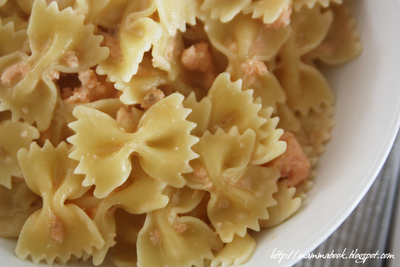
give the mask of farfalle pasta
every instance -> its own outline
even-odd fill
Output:
[[[249,260],[257,245],[253,234],[281,224],[295,214],[318,178],[316,167],[334,126],[334,95],[318,64],[343,64],[362,52],[356,23],[344,0],[237,0],[227,1],[205,0],[174,1],[158,0],[26,0],[16,1],[0,0],[0,213],[0,237],[17,237],[16,257],[36,263],[65,263],[78,260],[97,265],[110,262],[116,266],[175,266],[182,267],[239,265]]]
[[[16,254],[21,258],[31,257],[36,264],[44,260],[50,265],[55,260],[62,262],[67,262],[71,255],[82,258],[83,252],[91,254],[94,248],[100,248],[105,244],[97,226],[81,208],[73,204],[67,204],[65,200],[79,198],[90,188],[81,187],[83,176],[73,173],[77,163],[68,157],[69,149],[65,142],[60,143],[55,149],[50,142],[46,142],[42,149],[36,143],[32,143],[30,150],[24,149],[19,150],[18,157],[26,183],[32,191],[41,197],[43,201],[43,207],[28,218],[22,228],[16,249]],[[35,240],[35,245],[31,244],[31,240]]]

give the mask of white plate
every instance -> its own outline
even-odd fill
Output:
[[[335,116],[337,124],[332,134],[333,138],[327,147],[327,151],[321,159],[317,170],[319,174],[307,200],[292,218],[283,224],[271,230],[257,234],[258,248],[248,263],[242,267],[290,266],[299,260],[299,254],[307,254],[320,244],[341,224],[357,205],[372,184],[387,157],[397,132],[400,122],[400,0],[351,0],[353,12],[358,20],[358,25],[362,32],[362,41],[364,48],[362,55],[346,65],[327,70],[329,81],[335,93],[337,112]],[[37,266],[27,261],[19,261],[14,255],[15,241],[0,239],[0,266]],[[279,252],[291,254],[288,258],[280,260],[271,256]]]

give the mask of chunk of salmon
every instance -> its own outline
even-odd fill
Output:
[[[5,69],[0,78],[2,83],[7,86],[11,86],[13,85],[22,77],[28,72],[30,68],[28,64],[24,61],[21,61],[16,63]]]
[[[310,172],[310,163],[307,157],[302,150],[302,148],[293,134],[294,133],[286,132],[281,136],[280,140],[287,142],[287,148],[285,152],[281,155],[265,165],[269,167],[273,167],[277,168],[280,172],[282,178],[288,178],[288,186],[295,186],[297,185],[308,177]]]
[[[204,72],[205,71],[211,67],[212,63],[212,57],[210,53],[208,48],[208,44],[204,42],[200,42],[191,46],[183,51],[181,59],[183,65],[187,68],[191,70],[199,70]]]
[[[63,59],[69,66],[73,68],[77,68],[80,64],[81,63],[78,57],[76,52],[74,51],[68,51],[65,55]]]
[[[117,34],[113,32],[110,33],[106,32],[101,32],[104,38],[102,44],[102,45],[107,46],[110,50],[110,52],[109,59],[113,61],[118,62],[122,61],[122,57],[123,59],[121,48],[119,39]]]
[[[265,63],[264,62],[254,58],[250,58],[241,64],[241,68],[244,72],[246,75],[244,79],[249,83],[251,84],[254,82],[257,75],[262,75],[266,73],[268,73],[268,69]]]
[[[116,115],[116,121],[120,123],[123,128],[128,132],[133,132],[136,130],[139,120],[133,113],[133,109],[125,108],[126,107],[121,107],[118,111]]]
[[[165,97],[165,95],[163,91],[159,89],[155,88],[154,89],[150,89],[145,96],[144,95],[143,101],[141,104],[141,108],[146,109],[150,108],[153,105]]]
[[[195,44],[184,50],[181,57],[181,61],[184,67],[192,71],[200,71],[203,75],[203,80],[206,86],[206,87],[210,88],[212,84],[216,77],[215,68],[213,64],[213,60],[212,56],[210,52],[208,43],[200,42]]]
[[[53,213],[51,213],[50,216],[49,221],[50,219],[50,228],[51,238],[57,242],[57,243],[62,244],[64,240],[64,230],[63,225],[61,221],[58,216]]]
[[[273,23],[267,24],[267,27],[274,29],[278,29],[283,27],[289,25],[291,21],[292,8],[292,4],[289,4],[283,9],[280,15]]]
[[[193,169],[192,175],[192,179],[203,184],[206,189],[211,189],[213,186],[211,179],[209,177],[207,172],[205,168],[199,164],[194,164]]]
[[[87,103],[106,98],[113,98],[118,97],[119,92],[115,89],[113,85],[104,81],[99,82],[98,77],[94,71],[90,69],[78,72],[78,77],[81,82],[81,86],[73,89],[69,87],[63,88],[61,94],[62,98],[68,103]]]

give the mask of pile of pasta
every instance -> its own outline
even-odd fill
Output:
[[[324,151],[334,124],[334,96],[326,80],[317,67],[321,64],[341,64],[357,56],[362,51],[355,21],[343,0],[111,0],[0,0],[0,237],[17,238],[16,255],[21,259],[31,259],[34,263],[47,262],[89,261],[96,265],[109,262],[117,266],[227,266],[247,262],[256,247],[254,232],[280,224],[296,212],[312,186],[318,158]]]

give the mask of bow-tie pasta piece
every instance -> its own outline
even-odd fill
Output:
[[[268,107],[260,110],[259,115],[267,120],[265,124],[260,127],[260,131],[265,133],[259,136],[264,136],[264,138],[260,139],[259,144],[255,148],[252,154],[250,162],[253,165],[260,165],[268,162],[272,160],[280,155],[285,151],[286,147],[285,143],[279,140],[283,133],[283,129],[276,129],[279,121],[279,117],[272,117],[273,111],[273,107]]]
[[[186,29],[186,24],[195,25],[196,23],[196,12],[198,5],[196,0],[179,0],[171,1],[157,0],[153,0],[156,4],[161,26],[165,35],[170,36],[174,36],[179,29],[183,33]]]
[[[232,80],[243,79],[243,89],[253,89],[255,97],[262,97],[263,104],[270,105],[275,107],[276,103],[285,101],[285,93],[274,75],[270,73],[267,67],[266,62],[273,59],[277,52],[289,37],[291,30],[289,26],[276,29],[271,28],[258,19],[253,19],[248,15],[239,14],[231,21],[227,23],[222,23],[217,20],[206,20],[205,24],[205,28],[214,47],[227,56],[229,63],[226,72],[230,73]]]
[[[161,100],[149,108],[140,119],[137,131],[132,133],[128,133],[121,129],[120,124],[108,115],[93,109],[81,106],[75,108],[73,114],[79,120],[70,124],[70,128],[77,133],[67,140],[75,146],[75,150],[69,156],[80,162],[75,172],[87,175],[82,185],[97,185],[94,193],[96,197],[104,197],[117,187],[125,182],[131,171],[131,155],[134,151],[139,158],[142,168],[151,176],[159,180],[180,188],[186,183],[181,174],[193,171],[188,162],[197,156],[190,148],[198,139],[189,133],[195,127],[194,123],[185,120],[189,113],[189,109],[181,107],[183,96],[176,93]]]
[[[298,11],[293,13],[292,18],[292,34],[287,43],[294,42],[290,45],[295,45],[297,48],[292,50],[298,57],[303,55],[315,48],[324,40],[328,33],[331,28],[334,18],[334,13],[330,10],[324,10],[318,5],[313,8],[309,9],[305,7]]]
[[[6,188],[7,187],[0,186],[0,237],[18,237],[23,226],[28,217],[36,211],[41,208],[42,204],[40,197],[31,191],[23,179],[15,178],[14,177],[11,190]]]
[[[193,159],[199,156],[192,151],[191,147],[198,142],[198,138],[190,134],[191,130],[195,127],[195,124],[185,119],[192,110],[183,107],[182,102],[184,98],[180,93],[174,93],[152,105],[143,115],[139,121],[138,130],[131,136],[137,140],[141,140],[141,144],[134,149],[139,155],[140,163],[145,172],[154,178],[176,187],[181,187],[186,183],[181,174],[191,172],[192,170],[188,162]]]
[[[204,259],[210,260],[214,258],[212,251],[213,244],[218,237],[204,222],[194,217],[185,216],[175,218],[171,223],[164,209],[155,211],[148,214],[144,226],[139,233],[137,246],[138,256],[138,267],[145,266],[172,266],[181,267],[204,266]]]
[[[301,115],[306,116],[312,109],[318,112],[322,112],[324,106],[332,106],[334,102],[334,96],[330,87],[327,81],[320,71],[313,66],[299,62],[297,71],[299,75],[292,76],[291,81],[295,83],[291,88],[287,86],[290,82],[283,82],[283,87],[287,93],[288,99],[287,104],[294,112],[298,111]],[[280,81],[282,80],[281,72],[277,72],[277,76]]]
[[[203,200],[205,196],[205,191],[195,189],[188,187],[179,188],[175,188],[168,186],[164,192],[168,196],[170,200],[168,204],[165,208],[167,209],[168,216],[173,219],[176,215],[181,214],[189,215],[191,211],[198,207]]]
[[[297,132],[300,130],[301,126],[300,122],[297,118],[295,113],[290,108],[286,103],[282,104],[277,104],[277,108],[274,111],[279,119],[278,127],[285,130],[286,131],[293,132]]]
[[[215,80],[206,97],[211,104],[212,105],[207,105],[211,110],[208,124],[202,129],[197,130],[201,132],[208,130],[213,133],[220,128],[229,131],[233,126],[237,126],[240,132],[243,133],[248,129],[252,129],[256,132],[266,121],[266,119],[259,116],[258,114],[261,109],[261,104],[253,102],[252,90],[248,90],[242,91],[242,81],[231,82],[230,74],[226,73],[222,73]],[[199,117],[199,116],[193,113],[192,118]],[[185,104],[190,108],[191,108],[189,101]],[[190,102],[194,105],[194,100]],[[203,111],[201,108],[199,111]]]
[[[103,199],[96,209],[94,216],[94,220],[98,226],[99,230],[105,241],[105,245],[100,249],[95,250],[93,253],[93,263],[97,265],[102,263],[108,250],[112,246],[115,241],[114,238],[116,234],[116,224],[114,216],[114,212],[117,208],[121,208],[132,214],[145,214],[154,210],[162,208],[166,206],[169,199],[162,192],[166,186],[166,184],[156,180],[147,175],[141,168],[137,158],[133,163],[133,167],[131,175],[122,187],[116,189]]]
[[[263,107],[273,107],[274,110],[276,110],[278,104],[284,104],[286,101],[286,96],[285,92],[280,84],[278,80],[272,72],[264,72],[260,73],[252,78],[246,80],[243,85],[243,88],[253,89],[254,91],[253,95],[255,99],[260,97],[262,101],[261,102]]]
[[[256,243],[253,237],[247,234],[243,237],[235,236],[231,243],[226,244],[224,248],[216,255],[215,259],[213,259],[211,263],[211,267],[225,266],[229,266],[233,265],[238,266],[248,261],[256,248]]]
[[[10,120],[4,120],[0,122],[0,170],[1,168],[0,176],[0,186],[2,185],[8,188],[11,188],[12,176],[18,177],[22,177],[22,173],[17,158],[17,153],[19,149],[24,148],[28,148],[33,140],[39,138],[39,131],[34,127],[26,123],[22,122],[13,122]]]
[[[303,8],[299,11],[293,13],[291,26],[292,31],[289,37],[279,53],[277,59],[276,68],[288,67],[292,66],[293,69],[297,68],[298,62],[300,57],[309,52],[320,44],[326,36],[332,24],[333,18],[333,13],[329,10],[324,12],[320,6],[313,7],[313,9]]]
[[[342,4],[343,2],[343,0],[293,0],[293,4],[296,11],[299,11],[302,7],[306,5],[308,8],[312,8],[318,4],[324,7],[328,7],[331,3]]]
[[[235,235],[242,237],[247,233],[247,228],[256,231],[260,230],[259,220],[267,219],[270,216],[267,208],[277,203],[271,195],[277,191],[276,184],[279,174],[276,170],[269,168],[254,166],[250,166],[245,169],[245,173],[243,174],[235,185],[229,184],[225,184],[221,187],[217,189],[215,193],[211,192],[211,197],[207,209],[210,220],[223,241],[228,243],[231,242]],[[222,178],[222,176],[210,178],[212,181]],[[225,190],[228,192],[223,192]]]
[[[149,59],[149,55],[145,55],[143,60],[141,64],[139,65],[138,72],[133,76],[131,80],[127,83],[121,81],[116,83],[115,87],[122,92],[120,99],[124,104],[131,105],[140,104],[142,108],[146,109],[160,100],[165,97],[164,92],[157,88],[160,86],[167,84],[169,81],[167,73],[165,71],[155,68],[151,64],[151,60]]]
[[[349,8],[345,5],[331,5],[330,8],[334,15],[334,19],[331,27],[327,35],[321,44],[317,48],[310,52],[310,56],[313,58],[318,58],[322,61],[328,64],[340,64],[348,61],[354,58],[360,54],[362,50],[362,46],[359,41],[360,37],[360,33],[356,27],[356,20],[353,18]]]
[[[41,1],[35,1],[33,8],[33,14],[30,20],[28,31],[28,35],[32,52],[32,57],[31,61],[40,61],[35,64],[44,64],[39,68],[42,72],[46,70],[48,64],[56,63],[53,69],[68,73],[85,70],[97,64],[107,58],[110,50],[100,46],[102,40],[102,36],[94,35],[94,26],[90,24],[84,26],[84,16],[78,14],[71,8],[67,8],[59,12],[56,2],[52,2],[48,7]],[[67,29],[61,25],[68,25]]]
[[[100,198],[104,197],[117,187],[123,184],[129,176],[131,169],[130,157],[133,147],[126,145],[130,140],[130,135],[122,128],[118,122],[108,115],[95,109],[83,106],[78,106],[74,109],[73,114],[78,120],[69,124],[69,127],[77,133],[66,140],[76,146],[69,157],[76,160],[80,163],[74,172],[86,175],[83,186],[96,185],[94,195]]]
[[[247,228],[259,231],[258,219],[268,219],[268,213],[266,208],[276,204],[271,195],[277,191],[276,181],[279,177],[279,173],[276,169],[264,167],[248,165],[252,151],[255,138],[254,132],[249,129],[241,136],[236,128],[232,128],[230,132],[226,133],[220,129],[212,136],[208,131],[201,137],[199,143],[194,146],[194,150],[201,156],[196,161],[201,167],[196,169],[187,185],[200,189],[203,182],[203,189],[209,191],[211,195],[210,201],[208,202],[207,211],[209,218],[223,242],[227,243],[232,242],[234,235],[244,237],[247,232]]]
[[[57,89],[52,79],[57,76],[57,72],[65,72],[69,73],[87,69],[108,57],[108,48],[100,47],[102,37],[93,35],[93,25],[83,25],[84,16],[77,15],[71,7],[59,12],[56,3],[52,3],[47,7],[45,1],[34,1],[33,12],[29,22],[28,35],[32,55],[28,56],[20,52],[11,58],[0,63],[1,82],[0,87],[0,110],[11,110],[14,121],[22,118],[32,124],[36,122],[38,129],[42,131],[48,128],[56,104],[57,94]]]
[[[18,158],[25,179],[30,189],[43,198],[43,207],[28,218],[23,227],[16,248],[16,253],[19,258],[24,259],[30,256],[37,265],[42,259],[51,265],[56,259],[63,263],[67,262],[72,255],[81,258],[84,252],[91,254],[94,248],[100,248],[105,244],[95,224],[82,209],[73,204],[65,204],[66,199],[77,199],[89,189],[81,186],[84,177],[73,173],[77,163],[68,158],[69,150],[65,141],[55,148],[47,141],[42,149],[36,143],[32,143],[30,150],[23,149],[18,152]]]
[[[295,197],[296,189],[297,188],[288,186],[288,180],[283,180],[278,182],[278,191],[272,196],[276,201],[276,205],[272,206],[273,207],[268,207],[269,218],[266,220],[260,220],[260,227],[272,227],[277,225],[285,221],[297,211],[300,207],[302,200],[300,197]]]
[[[0,16],[0,40],[2,40],[0,43],[0,57],[10,54],[13,52],[18,51],[25,50],[27,46],[27,43],[28,39],[26,31],[22,29],[17,31],[16,31],[14,26],[14,22],[12,22],[4,23]]]
[[[52,2],[57,2],[57,3],[59,10],[62,10],[68,7],[74,7],[74,4],[76,3],[80,4],[79,3],[86,0],[42,0],[48,5]],[[16,0],[16,1],[19,6],[26,14],[30,15],[31,13],[34,0]]]
[[[284,45],[279,53],[279,62],[274,73],[280,82],[287,95],[287,105],[294,111],[298,111],[304,115],[308,114],[310,108],[320,112],[323,104],[332,105],[334,100],[332,92],[326,80],[320,72],[313,66],[304,63],[300,60],[301,56],[307,53],[319,45],[325,37],[328,32],[333,20],[333,15],[331,11],[322,12],[321,7],[317,6],[312,9],[302,8],[299,12],[295,12],[292,17],[292,33],[290,37]],[[313,28],[313,31],[308,30]]]
[[[105,44],[110,47],[111,53],[107,60],[100,63],[96,69],[97,73],[103,75],[107,75],[112,82],[120,81],[129,82],[133,76],[137,73],[139,64],[143,59],[144,53],[150,50],[153,43],[161,37],[162,33],[161,27],[152,19],[146,16],[149,16],[156,11],[155,6],[150,4],[143,7],[143,4],[139,1],[131,1],[126,8],[124,15],[120,24],[118,32],[110,34],[104,34],[105,40]]]
[[[187,118],[188,120],[196,123],[196,127],[191,132],[193,135],[201,137],[208,127],[211,115],[212,108],[212,104],[209,98],[205,97],[199,102],[197,102],[196,95],[193,91],[188,97],[184,99],[183,104],[186,107],[191,109],[192,111]]]
[[[190,175],[188,181],[188,186],[195,189],[206,190],[216,189],[215,184],[216,182],[220,187],[224,185],[217,182],[221,181],[224,182],[224,180],[217,177],[213,182],[210,176],[210,172],[220,173],[228,181],[234,184],[240,178],[249,162],[251,157],[252,148],[254,143],[255,135],[253,131],[249,129],[242,136],[238,131],[237,127],[233,127],[227,135],[222,129],[218,129],[214,137],[207,130],[201,138],[199,142],[193,147],[194,151],[200,155],[200,158],[194,160],[192,163],[194,171]],[[208,142],[213,145],[207,146]],[[207,163],[211,164],[208,167]],[[222,138],[226,135],[225,139]]]
[[[168,36],[167,34],[163,33],[161,37],[154,44],[152,51],[152,58],[153,66],[167,72],[170,80],[175,80],[182,69],[181,62],[181,56],[184,50],[184,44],[181,33],[177,32],[174,36]]]
[[[331,106],[324,106],[321,113],[316,112],[312,111],[306,116],[299,115],[298,118],[302,126],[302,129],[296,133],[296,137],[299,141],[301,145],[308,146],[312,146],[313,150],[316,155],[322,155],[325,151],[325,145],[331,138],[331,132],[335,125],[335,120],[334,122],[333,116],[335,112],[335,108]]]
[[[271,118],[272,113],[272,109],[266,112],[261,109],[262,105],[254,100],[252,94],[254,90],[242,90],[242,81],[231,82],[229,73],[222,73],[217,77],[209,91],[207,96],[203,98],[200,102],[196,102],[194,94],[190,95],[184,102],[185,106],[194,110],[189,114],[188,119],[198,124],[192,133],[200,137],[207,130],[213,133],[220,128],[227,132],[233,127],[237,127],[240,133],[244,133],[246,130],[251,129],[256,133],[256,140],[251,162],[253,164],[260,164],[272,159],[282,153],[285,145],[280,142],[275,142],[272,140],[277,140],[282,133],[280,129],[275,129],[278,120]]]
[[[2,3],[0,6],[0,15],[2,19],[6,19],[7,21],[11,20],[13,21],[16,19],[21,22],[24,21],[26,22],[26,14],[19,6],[17,1],[7,0],[0,0]],[[25,24],[26,26],[26,23],[22,23]]]
[[[270,60],[277,52],[287,39],[290,33],[290,27],[284,27],[275,30],[269,28],[260,20],[256,19],[252,19],[250,15],[239,14],[233,19],[226,23],[221,23],[221,21],[208,19],[205,22],[205,29],[213,46],[227,56],[229,63],[227,71],[230,72],[234,80],[241,78],[246,70],[246,61],[258,61],[254,63]]]
[[[16,52],[0,58],[0,111],[12,110],[12,120],[17,121],[24,117],[26,122],[31,124],[36,121],[37,128],[42,131],[48,128],[51,118],[52,113],[56,103],[57,92],[57,88],[50,78],[46,75],[35,83],[34,86],[28,85],[24,85],[22,81],[18,83],[15,81],[22,77],[29,80],[30,75],[27,75],[29,69],[29,64],[25,63],[28,59],[25,53],[20,52]],[[30,88],[33,90],[25,90]]]
[[[200,9],[204,12],[210,13],[209,17],[212,19],[221,19],[219,20],[224,23],[231,20],[240,12],[247,6],[251,3],[251,0],[234,0],[229,1],[209,0],[205,0],[201,6]]]
[[[46,130],[40,132],[40,136],[37,142],[39,145],[43,146],[46,140],[50,141],[55,147],[63,141],[65,142],[67,138],[74,133],[69,129],[67,125],[76,119],[72,115],[72,110],[70,105],[63,102],[64,101],[59,101],[59,102],[54,111],[54,113],[49,126]]]
[[[187,213],[199,203],[203,196],[196,191],[185,187],[184,188],[174,189],[170,188],[168,194],[171,200],[165,208],[148,213],[145,223],[139,234],[137,244],[138,261],[137,266],[174,266],[179,267],[204,266],[204,259],[212,260],[214,257],[212,251],[221,248],[221,242],[215,232],[204,222],[197,218],[189,216],[178,216],[178,212]]]
[[[122,19],[124,12],[127,7],[129,0],[76,0],[76,3],[79,9],[79,12],[85,15],[85,23],[94,23],[106,28],[114,28],[118,26]]]
[[[48,140],[55,146],[62,142],[67,140],[67,138],[74,134],[72,130],[68,127],[68,124],[76,120],[72,113],[74,108],[79,104],[62,101],[59,100],[53,115],[53,117],[49,128],[41,132],[39,140],[37,141],[39,145],[44,145],[45,141]],[[125,116],[124,112],[121,111],[127,109],[128,107],[115,98],[109,98],[107,99],[102,99],[97,101],[81,104],[83,105],[92,108],[96,109],[109,115],[116,118],[120,122],[122,127],[127,131],[132,128],[136,128],[135,123],[133,119],[136,119],[131,112]],[[128,120],[126,122],[126,117],[128,117],[133,120]],[[136,122],[137,124],[138,120],[137,118]]]
[[[291,0],[265,0],[261,1],[252,1],[250,5],[243,10],[245,14],[252,13],[252,18],[262,18],[262,21],[270,27],[278,29],[279,28],[288,25],[290,22],[290,18],[292,10],[292,5]]]
[[[308,197],[308,193],[314,186],[314,178],[316,177],[316,173],[314,170],[312,173],[311,171],[309,178],[306,179],[296,186],[296,192],[294,196],[294,198],[298,197],[302,199],[302,201],[305,201]]]

